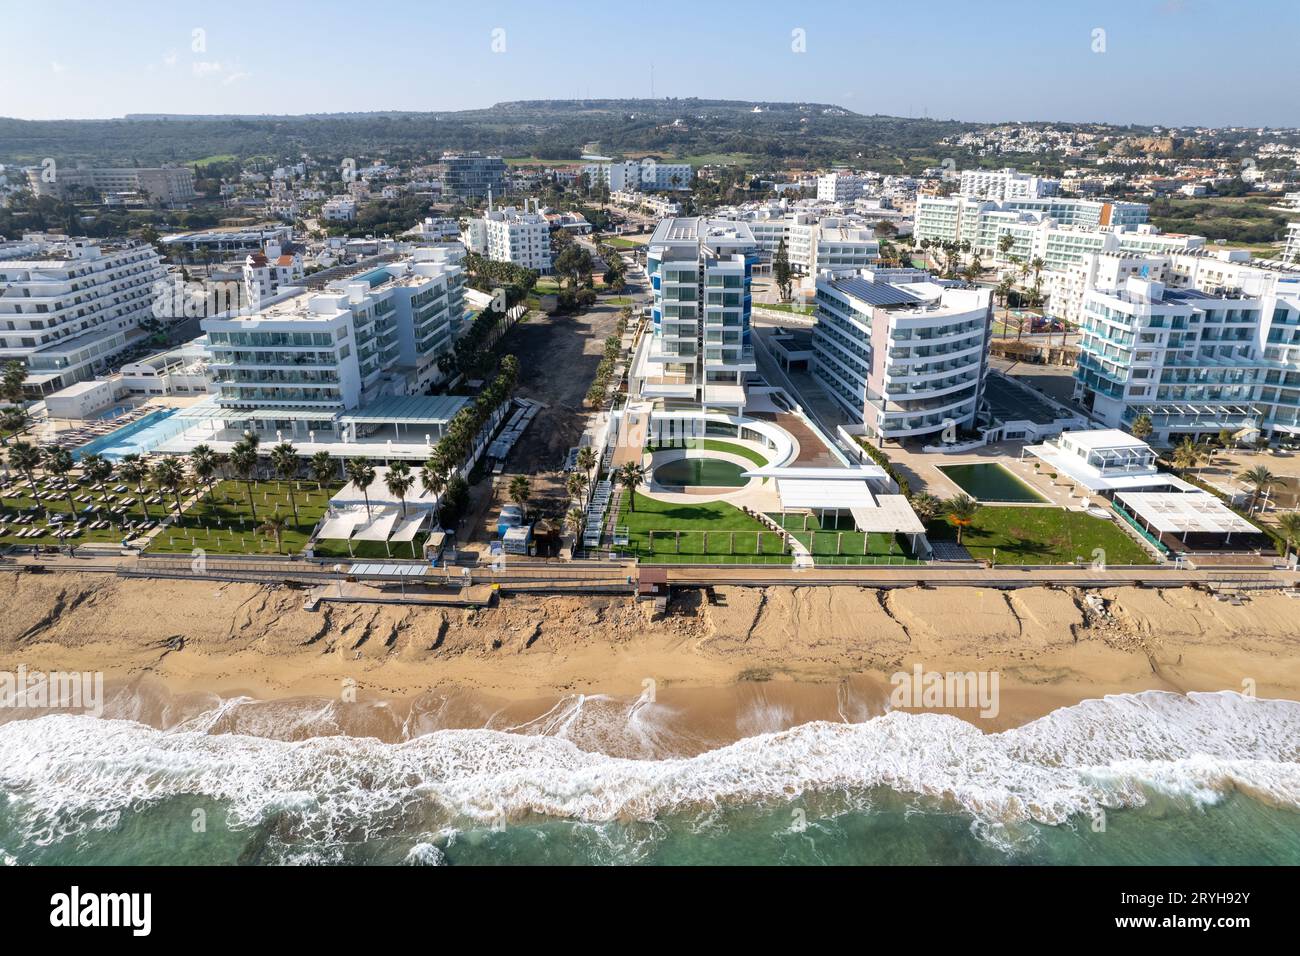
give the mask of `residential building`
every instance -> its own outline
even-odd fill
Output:
[[[48,175],[44,167],[31,167],[26,170],[29,186],[37,196],[66,199],[75,194],[77,189],[91,189],[104,196],[130,193],[139,194],[150,202],[170,206],[188,204],[196,199],[193,170],[189,167],[164,167],[142,168],[126,167],[70,168],[54,167],[53,175]]]
[[[217,260],[259,252],[269,243],[288,244],[292,237],[292,228],[287,225],[272,223],[252,228],[221,228],[164,236],[159,241],[169,249],[169,256],[194,259],[204,255]]]
[[[352,195],[332,197],[323,204],[321,210],[321,216],[324,220],[332,222],[349,222],[356,219],[357,201]]]
[[[489,195],[489,207],[483,217],[468,220],[463,236],[466,248],[470,251],[496,261],[507,262],[534,270],[541,274],[549,274],[552,270],[550,235],[550,227],[546,217],[536,210],[536,200],[531,211],[527,206],[522,211],[513,206],[494,210]]]
[[[755,210],[744,209],[729,213],[748,226],[764,259],[770,261],[784,240],[788,260],[794,272],[808,277],[829,269],[837,273],[854,273],[878,263],[880,244],[871,228],[855,216],[823,216],[813,212],[790,210],[782,203],[774,203]]]
[[[999,170],[978,169],[962,171],[958,193],[963,197],[999,201],[1018,199],[1037,199],[1054,195],[1059,191],[1060,181],[1021,173],[1009,168]]]
[[[0,361],[21,360],[28,368],[27,388],[34,394],[45,394],[91,378],[108,366],[110,360],[142,337],[141,322],[153,318],[156,286],[166,280],[167,272],[154,248],[147,243],[113,242],[32,234],[24,237],[21,255],[0,260]]]
[[[813,332],[813,374],[825,391],[877,440],[901,440],[975,427],[984,387],[991,326],[991,290],[962,289],[939,283],[920,269],[891,270],[866,270],[855,276],[818,275],[816,286],[817,319]]]
[[[626,208],[645,211],[650,214],[663,218],[678,216],[681,211],[681,205],[676,201],[663,196],[631,190],[610,192],[610,201],[615,204]]]
[[[278,243],[269,243],[263,252],[250,254],[246,259],[243,268],[244,293],[248,302],[263,302],[278,294],[281,289],[300,283],[304,277],[304,269],[301,256],[296,252],[284,252]]]
[[[1238,436],[1300,434],[1300,276],[1283,274],[1258,278],[1260,291],[1225,290],[1209,292],[1194,288],[1173,288],[1154,278],[1129,275],[1111,287],[1098,285],[1084,295],[1080,350],[1076,373],[1076,395],[1099,421],[1111,427],[1130,427],[1138,416],[1149,416],[1157,441],[1171,441],[1182,434],[1205,435],[1227,430]]]
[[[445,170],[443,182],[443,193],[462,198],[485,198],[491,193],[499,195],[505,194],[506,164],[500,156],[485,156],[475,152],[462,155],[444,155],[441,160]]]
[[[634,377],[640,398],[654,401],[664,410],[699,410],[740,414],[746,401],[745,376],[756,369],[750,330],[752,269],[757,260],[757,245],[747,223],[692,217],[663,219],[656,227],[647,246],[647,268],[653,296],[652,333],[638,354]]]
[[[690,189],[694,173],[691,165],[684,163],[662,163],[652,158],[619,162],[595,163],[585,165],[582,170],[590,179],[592,186],[605,185],[613,192],[646,191],[684,191]]]
[[[1285,262],[1300,264],[1300,220],[1289,223],[1285,247],[1282,258]]]
[[[862,197],[867,190],[871,181],[868,177],[845,173],[834,172],[816,177],[817,200],[847,205]]]

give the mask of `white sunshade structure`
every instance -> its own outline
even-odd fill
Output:
[[[428,517],[428,511],[409,513],[404,519],[398,509],[372,507],[369,515],[364,507],[350,507],[327,516],[316,535],[317,540],[347,540],[350,554],[353,541],[382,541],[391,556],[390,542],[408,542],[415,557],[414,540]]]
[[[1223,535],[1226,542],[1233,533],[1260,534],[1260,529],[1233,511],[1215,496],[1204,492],[1147,492],[1121,492],[1115,498],[1152,531],[1181,537],[1191,534]]]
[[[846,468],[782,467],[767,466],[746,472],[750,476],[760,475],[773,478],[781,503],[782,510],[806,510],[820,514],[850,512],[858,531],[888,534],[901,533],[913,536],[924,534],[925,528],[903,495],[878,494],[871,489],[868,479],[885,479],[884,470],[876,466],[859,466]]]

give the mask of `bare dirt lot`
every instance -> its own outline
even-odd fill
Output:
[[[502,352],[516,355],[520,363],[520,380],[514,395],[542,402],[544,406],[507,458],[504,473],[490,478],[491,489],[476,489],[473,525],[474,540],[494,539],[496,517],[502,505],[509,503],[507,488],[512,477],[521,474],[529,476],[533,492],[527,508],[532,516],[563,517],[568,500],[561,469],[568,450],[578,444],[591,411],[583,402],[602,357],[604,339],[614,333],[622,306],[601,304],[584,314],[549,316],[532,312],[526,321],[516,324],[503,339]]]

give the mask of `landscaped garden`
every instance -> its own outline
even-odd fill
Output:
[[[679,444],[668,446],[649,446],[645,448],[646,453],[651,453],[672,448],[682,448],[696,450],[706,450],[724,452],[746,458],[757,466],[762,467],[768,464],[768,459],[761,453],[747,446],[725,440],[708,438],[686,439]]]
[[[280,518],[280,551],[285,554],[301,552],[313,529],[327,509],[330,497],[341,485],[326,485],[319,489],[314,481],[259,480],[251,483],[251,503],[248,483],[236,480],[222,480],[183,513],[179,522],[175,522],[174,506],[170,511],[174,523],[159,532],[149,547],[150,552],[189,552],[196,547],[213,554],[252,553],[276,554],[277,548],[273,528]]]
[[[962,531],[961,542],[976,560],[994,560],[999,564],[1059,564],[1095,561],[1097,548],[1102,550],[1106,563],[1111,565],[1150,564],[1153,560],[1149,553],[1113,522],[1078,511],[1040,507],[987,506],[979,508]],[[928,524],[929,541],[956,540],[958,530],[942,513]]]
[[[625,494],[616,527],[627,530],[627,544],[622,546],[647,563],[699,563],[790,564],[793,558],[776,530],[726,502],[665,502],[635,493],[635,510],[629,508]],[[813,554],[816,564],[854,564],[901,563],[911,560],[900,543],[888,535],[870,534],[821,525],[810,515],[806,523],[801,515],[786,515],[784,527]],[[780,526],[783,517],[778,514],[767,516]],[[842,524],[851,529],[851,518],[844,516]]]

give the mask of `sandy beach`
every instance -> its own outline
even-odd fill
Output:
[[[326,603],[313,613],[302,609],[302,592],[292,588],[67,574],[7,576],[0,598],[0,670],[99,671],[118,694],[117,712],[156,726],[172,725],[235,695],[255,698],[266,706],[245,708],[231,729],[273,736],[338,732],[394,739],[442,727],[534,727],[536,721],[575,719],[575,701],[599,697],[625,709],[649,695],[681,712],[691,750],[816,719],[861,720],[887,709],[891,674],[919,667],[928,672],[997,672],[1001,700],[995,717],[967,708],[951,711],[989,730],[1006,729],[1085,699],[1142,690],[1250,692],[1265,698],[1300,699],[1300,603],[1277,592],[1259,592],[1238,607],[1193,589],[1117,589],[1098,592],[1105,604],[1099,613],[1076,591],[1035,588],[1006,591],[970,588],[874,590],[850,587],[719,588],[683,594],[659,617],[629,599],[610,597],[507,598],[497,607],[475,611]],[[328,708],[327,731],[301,721]],[[293,716],[273,704],[294,700]]]

